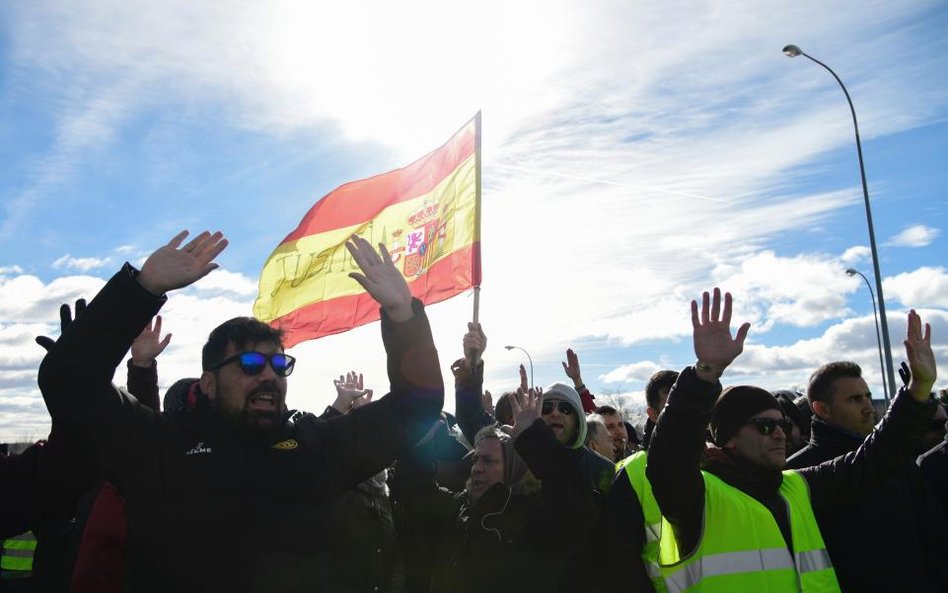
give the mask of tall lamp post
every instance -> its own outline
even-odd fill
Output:
[[[802,55],[830,72],[842,89],[849,105],[853,121],[862,186],[874,272],[882,341],[886,373],[884,378],[888,383],[888,393],[896,393],[894,371],[884,300],[878,254],[876,244],[869,197],[860,138],[855,110],[848,91],[842,81],[834,71],[825,64],[803,52],[797,45],[787,45],[782,50],[785,55],[792,58]]]
[[[504,347],[507,350],[517,349],[522,351],[527,357],[529,362],[530,370],[530,387],[532,388],[534,385],[534,374],[532,357],[530,355],[524,348],[518,346],[512,345],[508,345]]]
[[[888,407],[890,397],[885,376],[885,367],[883,357],[883,352],[880,334],[879,320],[877,314],[877,308],[875,296],[871,285],[865,275],[853,268],[849,268],[844,272],[851,277],[858,274],[864,281],[869,291],[872,298],[874,316],[880,367],[882,375],[885,406]]]

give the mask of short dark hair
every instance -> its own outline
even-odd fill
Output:
[[[603,405],[595,408],[594,413],[600,415],[617,415],[622,417],[621,413],[615,407],[608,405]]]
[[[657,412],[660,412],[660,392],[664,389],[670,390],[678,378],[679,372],[672,370],[659,370],[650,377],[646,386],[645,393],[646,402],[648,406]]]
[[[283,349],[283,331],[250,317],[236,317],[225,322],[215,328],[210,334],[202,350],[202,370],[207,371],[223,359],[228,347],[232,342],[239,349],[261,342],[271,342]]]
[[[837,379],[845,377],[856,378],[861,378],[861,369],[858,364],[848,361],[837,361],[825,364],[820,367],[810,376],[807,391],[807,397],[811,405],[817,400],[831,405],[835,391],[834,383]]]
[[[512,425],[514,417],[510,399],[514,395],[514,392],[504,392],[498,399],[495,405],[495,418],[501,425]]]

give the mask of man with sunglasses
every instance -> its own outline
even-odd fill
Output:
[[[944,533],[948,533],[948,522],[943,509],[934,498],[915,460],[907,460],[894,478],[843,507],[817,517],[841,586],[845,591],[889,591],[900,589],[923,592],[947,591],[948,585],[943,559],[948,556]],[[858,449],[872,429],[875,421],[870,391],[858,364],[847,361],[838,361],[821,365],[810,377],[807,393],[813,412],[810,443],[787,460],[787,468],[796,469],[816,465]],[[887,551],[887,562],[878,562],[875,552],[879,542],[899,542],[899,546]],[[919,455],[931,446],[927,432],[917,444],[915,454]]]
[[[712,296],[704,292],[700,312],[697,302],[692,302],[693,343],[698,362],[680,373],[657,424],[649,452],[646,474],[668,527],[662,527],[659,558],[665,583],[673,591],[837,591],[841,590],[821,534],[821,519],[884,483],[910,458],[935,409],[928,396],[936,377],[935,359],[931,347],[930,330],[913,310],[909,314],[905,349],[913,375],[911,383],[897,395],[887,416],[857,450],[819,466],[785,471],[785,419],[773,395],[758,387],[738,386],[721,392],[720,375],[742,351],[749,324],[743,324],[733,338],[730,332],[732,297],[726,293],[722,307],[721,292],[716,288]],[[705,451],[705,431],[709,421],[715,446]]]
[[[41,365],[39,383],[54,423],[75,431],[89,443],[94,460],[126,499],[128,533],[125,584],[129,589],[147,591],[325,591],[328,513],[331,499],[390,465],[397,454],[418,440],[438,417],[443,401],[443,387],[437,356],[422,305],[412,297],[405,280],[383,246],[379,255],[368,242],[354,236],[346,246],[362,272],[350,274],[382,308],[382,336],[389,358],[391,393],[346,415],[324,420],[309,414],[291,414],[286,408],[287,379],[295,360],[284,353],[279,332],[247,317],[229,321],[214,330],[203,351],[201,388],[193,408],[162,414],[140,405],[110,382],[133,339],[166,301],[166,292],[191,285],[218,266],[213,261],[228,244],[221,233],[204,232],[185,245],[186,230],[152,254],[138,271],[128,264],[107,283],[81,316],[64,331]]]

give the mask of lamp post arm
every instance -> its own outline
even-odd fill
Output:
[[[804,56],[822,67],[832,75],[843,91],[850,109],[853,121],[864,201],[868,225],[868,230],[878,302],[878,307],[886,373],[884,380],[887,380],[889,393],[896,394],[895,378],[883,291],[880,268],[868,191],[865,169],[857,118],[851,98],[845,85],[836,73],[824,63],[801,51],[800,55]]]
[[[870,283],[866,276],[859,271],[855,271],[864,281],[870,293],[873,305],[873,309],[877,342],[877,346],[879,357],[880,369],[883,374],[882,379],[884,400],[887,408],[890,401],[890,395],[885,374],[885,367],[881,342],[879,321],[877,313],[877,306],[874,292]]]

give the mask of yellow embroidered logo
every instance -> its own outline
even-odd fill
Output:
[[[276,443],[270,447],[279,450],[292,450],[298,448],[299,444],[297,440],[293,439],[289,439]]]

